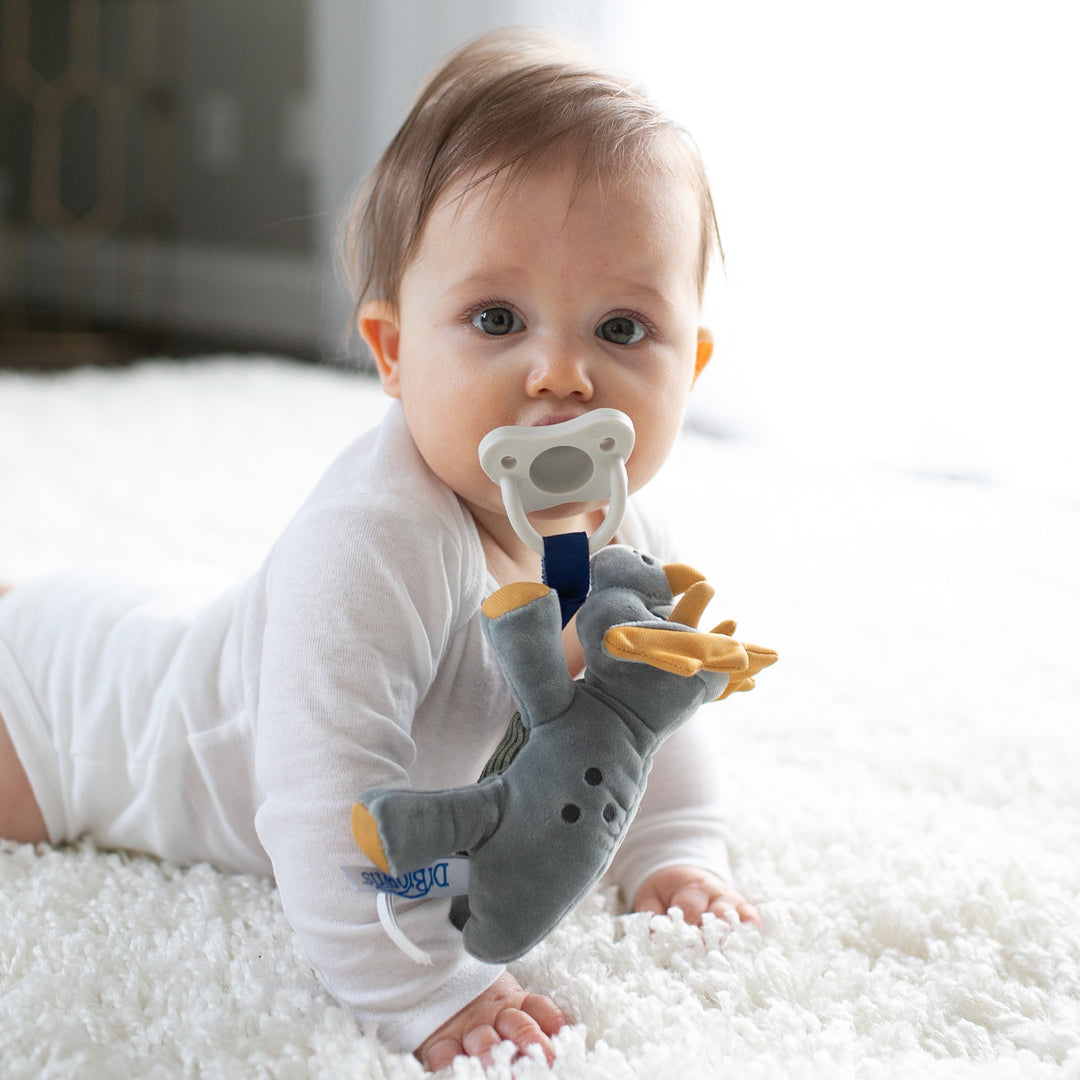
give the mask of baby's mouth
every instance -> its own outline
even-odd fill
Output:
[[[563,414],[552,414],[535,421],[532,426],[548,426],[568,422],[578,418],[582,413],[567,413]]]

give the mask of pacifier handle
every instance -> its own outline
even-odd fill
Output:
[[[588,540],[590,556],[611,541],[619,527],[627,505],[628,481],[625,462],[634,447],[635,435],[631,419],[616,409],[599,409],[564,423],[537,427],[511,426],[497,428],[484,437],[479,446],[480,462],[487,476],[499,485],[507,515],[518,536],[536,553],[544,556],[544,540],[527,519],[527,513],[569,503],[608,499],[608,508],[603,522]]]
[[[626,508],[628,492],[628,480],[624,463],[620,460],[611,463],[609,478],[609,506],[602,523],[589,538],[589,555],[594,554],[614,537]],[[511,477],[503,477],[499,483],[508,517],[517,534],[532,550],[541,555],[545,553],[544,539],[530,523],[523,508],[519,486]]]

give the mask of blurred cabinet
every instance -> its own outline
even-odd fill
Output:
[[[308,15],[305,0],[0,0],[0,361],[38,367],[133,356],[186,343],[313,353],[318,336],[319,276],[310,196],[312,172],[306,34]]]

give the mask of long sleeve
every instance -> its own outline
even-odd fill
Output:
[[[665,866],[686,865],[710,870],[729,882],[732,878],[727,849],[727,830],[719,800],[717,760],[706,725],[722,719],[708,705],[669,738],[656,754],[639,810],[608,872],[619,885],[629,905],[648,876]]]
[[[351,837],[348,814],[358,792],[371,785],[425,786],[430,767],[418,742],[417,715],[435,705],[457,672],[464,685],[454,691],[481,700],[488,688],[469,684],[471,602],[461,600],[480,593],[473,563],[442,519],[419,516],[415,506],[400,507],[385,494],[348,509],[328,502],[301,513],[273,553],[266,577],[266,610],[260,680],[255,772],[265,797],[255,819],[259,838],[271,858],[284,909],[318,975],[333,995],[390,1044],[409,1051],[492,982],[502,969],[477,962],[463,951],[459,933],[449,925],[446,902],[397,905],[404,932],[434,955],[433,967],[420,967],[397,950],[376,920],[373,901],[350,888],[339,867],[364,862]],[[442,763],[456,783],[471,778],[475,754],[466,754],[456,771],[452,748]],[[468,744],[469,700],[441,702],[450,715],[461,715]],[[447,719],[447,741],[453,743],[454,725]],[[472,731],[476,743],[488,737]]]

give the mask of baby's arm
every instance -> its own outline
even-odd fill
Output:
[[[758,910],[728,882],[733,880],[727,853],[727,827],[720,805],[719,779],[722,775],[711,726],[733,722],[723,706],[709,704],[665,742],[657,753],[640,809],[609,872],[635,910],[664,914],[672,907],[680,907],[687,921],[698,925],[707,910],[721,917],[733,908],[742,920],[761,927]],[[641,514],[641,505],[632,499],[626,515],[632,529],[628,541],[670,563],[680,558],[663,516]]]
[[[418,754],[411,725],[419,701],[428,691],[456,613],[448,605],[457,570],[452,544],[441,545],[434,527],[390,527],[408,574],[396,574],[372,555],[381,538],[370,534],[381,518],[373,512],[356,513],[342,523],[338,514],[302,514],[280,543],[270,568],[266,625],[262,644],[256,773],[265,798],[255,818],[259,836],[272,859],[283,907],[315,970],[337,999],[394,1048],[410,1051],[496,981],[502,970],[465,955],[460,934],[449,922],[444,901],[402,905],[397,914],[405,934],[433,955],[431,967],[420,967],[397,950],[376,919],[374,899],[353,891],[338,867],[363,861],[349,828],[351,806],[358,792],[374,785],[409,786],[409,767]],[[321,532],[330,530],[342,543],[324,542]]]
[[[510,974],[504,973],[493,984],[429,1037],[416,1051],[417,1059],[433,1072],[451,1065],[455,1057],[464,1054],[480,1058],[485,1066],[492,1064],[491,1051],[504,1040],[512,1041],[524,1055],[533,1044],[539,1046],[549,1064],[553,1061],[554,1055],[550,1038],[570,1022],[555,1002],[543,995],[527,993]]]
[[[699,923],[705,910],[720,915],[733,908],[743,920],[757,923],[757,912],[731,883],[733,878],[727,855],[727,825],[722,811],[719,786],[724,772],[714,754],[708,725],[725,722],[724,704],[708,705],[670,737],[657,752],[641,806],[612,865],[611,874],[635,910],[663,914],[671,907],[680,907],[689,922]]]

